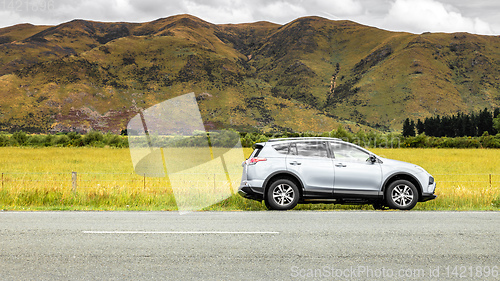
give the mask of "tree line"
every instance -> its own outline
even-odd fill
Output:
[[[423,121],[419,119],[416,122],[408,117],[405,121],[404,120],[402,133],[403,137],[412,137],[423,134],[434,137],[478,137],[485,134],[492,135],[497,135],[500,131],[500,109],[498,108],[491,112],[486,108],[478,113],[463,114],[465,113],[457,113],[457,115],[429,117]]]
[[[479,137],[480,131],[476,128],[476,136],[457,136],[453,137],[441,136],[430,136],[423,130],[417,135],[410,135],[404,136],[398,133],[383,133],[374,131],[366,132],[361,130],[355,133],[349,131],[340,126],[329,132],[318,133],[306,132],[301,133],[293,132],[273,133],[228,131],[224,133],[210,132],[210,145],[220,147],[234,147],[239,137],[242,147],[252,147],[255,143],[267,141],[272,138],[301,137],[327,137],[338,138],[368,148],[500,148],[500,133],[494,134],[485,129]],[[0,147],[10,146],[19,147],[108,147],[129,148],[129,140],[125,130],[119,135],[94,131],[82,135],[74,132],[53,135],[27,134],[23,132],[16,132],[12,134],[0,133]],[[156,147],[175,146],[195,146],[206,145],[206,133],[189,137],[180,136],[167,139],[156,136],[151,136],[149,141]],[[493,127],[500,131],[500,115],[493,119]],[[438,117],[425,120],[444,120]],[[413,123],[409,119],[405,123]],[[414,134],[416,129],[414,124]],[[422,122],[425,126],[426,121]]]

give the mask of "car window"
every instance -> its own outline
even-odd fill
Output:
[[[292,143],[290,146],[290,150],[289,154],[292,155],[302,156],[309,157],[323,157],[327,158],[328,156],[327,150],[325,142],[315,141],[308,141],[306,142],[300,142]]]
[[[289,148],[289,144],[287,143],[284,143],[280,144],[276,144],[271,146],[278,152],[282,154],[288,154]]]
[[[262,146],[256,146],[254,149],[254,150],[249,158],[249,159],[255,157],[257,157],[261,151],[262,150]]]
[[[355,147],[348,144],[342,143],[330,142],[330,146],[333,153],[335,159],[344,161],[355,162],[364,162],[369,158],[369,154]]]

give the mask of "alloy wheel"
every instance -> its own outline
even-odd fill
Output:
[[[293,188],[290,185],[286,184],[279,184],[274,188],[273,193],[273,199],[276,203],[277,204],[281,206],[285,206],[288,205],[293,202],[295,195]]]
[[[403,184],[401,184],[394,187],[391,193],[391,195],[393,202],[402,207],[405,207],[412,203],[414,196],[413,190],[407,185]]]

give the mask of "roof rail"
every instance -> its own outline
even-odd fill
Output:
[[[295,137],[293,138],[281,138],[269,139],[268,142],[284,141],[291,140],[333,140],[342,141],[342,140],[338,138],[322,137]]]

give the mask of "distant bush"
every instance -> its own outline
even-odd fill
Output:
[[[67,135],[57,135],[52,141],[53,145],[61,147],[64,147],[69,146],[71,140],[70,139]]]
[[[341,127],[329,132],[318,133],[306,132],[302,133],[288,132],[271,134],[267,133],[239,133],[232,131],[221,131],[209,132],[210,144],[217,147],[233,147],[240,139],[242,147],[251,147],[256,143],[265,142],[273,138],[308,137],[327,137],[338,138],[368,148],[500,148],[500,134],[490,135],[486,133],[479,137],[433,137],[421,134],[415,136],[403,137],[398,134],[385,134],[374,132],[362,132],[353,133]],[[92,131],[83,135],[73,132],[64,134],[28,135],[24,132],[17,132],[11,135],[0,133],[0,146],[20,146],[43,147],[53,146],[60,147],[79,147],[83,146],[129,148],[128,137],[110,133],[104,134],[98,131]],[[199,132],[193,136],[189,137],[180,136],[172,137],[166,137],[151,135],[149,140],[153,146],[163,147],[172,146],[182,146],[201,147],[207,145],[207,133]],[[148,142],[144,141],[143,146],[149,146]]]
[[[32,135],[30,136],[29,136],[26,144],[30,146],[43,146],[43,141],[44,143],[43,137],[40,135]]]
[[[47,147],[51,146],[53,145],[53,141],[56,137],[56,136],[48,134],[48,135],[43,136],[43,145]]]
[[[104,135],[103,140],[104,144],[109,146],[112,147],[122,148],[123,147],[128,147],[128,142],[126,137],[121,136],[110,133],[108,133]]]
[[[27,140],[28,140],[28,137],[25,132],[18,131],[18,132],[13,133],[10,139],[12,144],[15,146],[21,146],[25,145]]]
[[[10,144],[10,139],[7,135],[3,134],[0,134],[0,147],[2,147],[9,146]]]
[[[90,131],[90,132],[83,136],[83,145],[88,146],[104,146],[103,139],[104,141],[104,137],[102,133],[98,131]]]

